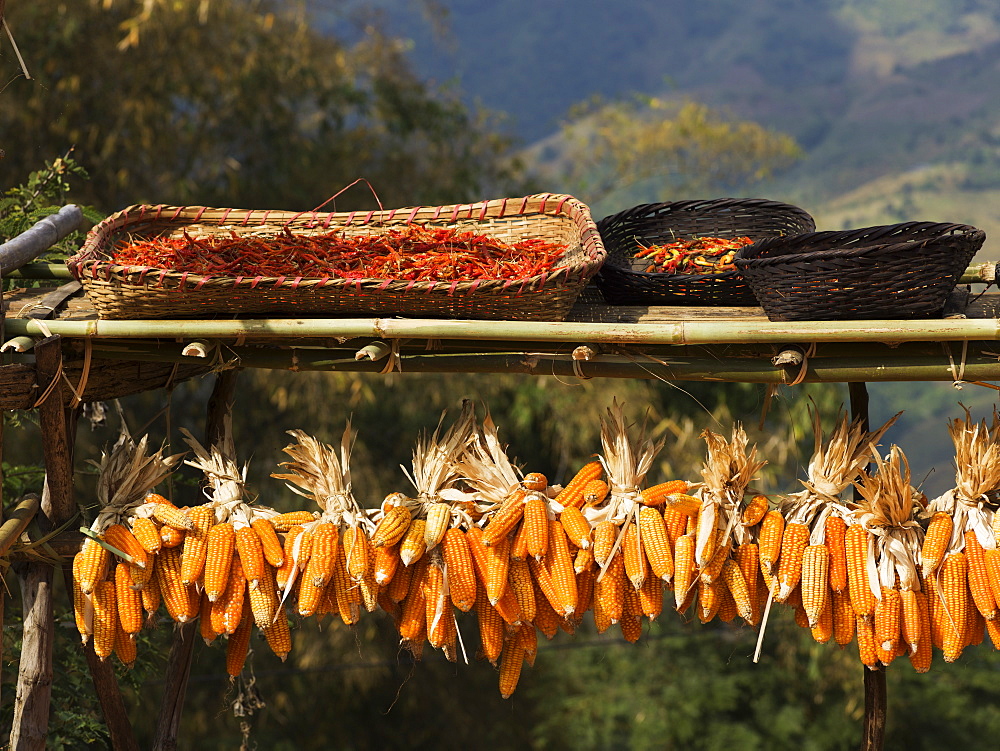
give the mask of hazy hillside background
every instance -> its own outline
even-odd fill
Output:
[[[754,194],[798,204],[813,213],[820,229],[836,229],[919,219],[970,223],[985,229],[989,238],[977,260],[1000,259],[1000,4],[983,0],[770,0],[750,4],[731,0],[629,0],[539,4],[518,0],[496,3],[461,0],[415,3],[404,0],[381,0],[375,4],[390,30],[410,40],[409,56],[420,75],[452,86],[466,102],[506,114],[506,126],[522,141],[530,160],[544,151],[531,147],[555,137],[570,107],[595,95],[610,99],[637,93],[695,99],[793,135],[805,152],[795,168],[754,190]],[[928,471],[927,490],[941,490],[954,480],[946,419],[960,415],[959,401],[973,407],[975,415],[988,415],[995,392],[972,385],[959,390],[944,383],[872,385],[872,420],[883,420],[901,408],[907,412],[889,437],[907,451],[918,475]],[[689,197],[632,192],[591,205],[597,217],[643,202]]]

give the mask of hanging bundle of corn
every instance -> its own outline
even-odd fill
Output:
[[[281,602],[292,599],[301,616],[338,614],[347,626],[359,621],[362,606],[370,613],[377,607],[378,586],[375,580],[375,554],[370,542],[370,534],[374,526],[353,494],[350,469],[350,456],[356,435],[348,420],[338,448],[324,443],[300,430],[287,431],[297,442],[282,449],[292,460],[279,464],[288,471],[270,475],[284,481],[293,492],[312,499],[321,510],[317,517],[289,529],[285,538],[286,560],[277,573],[277,585],[282,595]]]
[[[865,605],[865,613],[855,617],[860,659],[869,668],[890,664],[897,656],[907,655],[918,673],[929,669],[932,655],[927,602],[921,587],[920,554],[924,539],[924,531],[916,518],[925,506],[925,497],[910,484],[910,469],[904,453],[893,444],[887,457],[883,459],[872,446],[873,473],[862,471],[854,484],[862,497],[850,513],[850,527],[864,530],[867,536],[863,560],[857,560],[855,551],[849,552],[849,581],[856,576],[861,578],[856,590],[867,588],[874,606]],[[852,605],[855,592],[851,590]]]
[[[244,629],[256,625],[264,634],[273,652],[284,660],[292,647],[289,626],[283,605],[279,602],[276,585],[276,571],[283,563],[284,551],[270,518],[276,513],[269,508],[253,505],[246,500],[246,464],[241,471],[236,460],[230,418],[226,416],[221,439],[208,450],[188,431],[180,429],[195,456],[185,464],[203,471],[206,483],[203,491],[208,502],[189,511],[193,524],[187,531],[173,571],[160,579],[161,594],[175,620],[182,621],[181,605],[170,605],[185,592],[201,594],[188,598],[187,620],[201,614],[201,635],[208,643],[221,635],[227,636],[228,662],[233,669],[242,668],[240,638],[233,638],[244,621],[252,619],[253,623],[244,625]]]
[[[758,458],[756,446],[748,446],[748,437],[740,424],[733,427],[730,441],[707,429],[702,432],[708,450],[701,472],[703,483],[693,492],[698,504],[692,504],[686,495],[675,496],[667,502],[676,501],[676,508],[691,508],[692,514],[680,549],[685,555],[688,549],[693,550],[694,573],[684,589],[679,574],[675,588],[675,604],[680,612],[686,610],[692,600],[696,600],[699,619],[705,624],[717,615],[726,623],[737,616],[754,625],[760,618],[762,585],[757,542],[758,528],[770,509],[768,498],[760,493],[747,490],[766,461]],[[685,562],[685,575],[690,569],[691,563]]]
[[[77,626],[85,644],[93,635],[95,652],[103,661],[114,651],[127,666],[135,660],[135,634],[143,627],[143,600],[154,587],[155,557],[160,548],[160,536],[156,525],[184,514],[164,499],[149,492],[175,469],[182,455],[163,456],[163,447],[150,454],[146,435],[135,443],[123,424],[121,434],[110,452],[103,452],[99,462],[91,461],[99,473],[96,490],[100,509],[92,526],[81,529],[86,535],[82,548],[73,559],[73,595]]]
[[[832,638],[842,647],[852,639],[856,615],[849,605],[848,584],[848,537],[852,553],[860,549],[857,543],[869,534],[862,525],[849,531],[852,515],[850,502],[840,498],[869,463],[873,448],[897,417],[891,419],[875,431],[866,431],[861,420],[850,421],[846,412],[839,413],[834,427],[824,442],[818,411],[812,410],[814,449],[807,470],[808,478],[800,481],[805,490],[785,496],[779,505],[784,524],[776,524],[761,536],[762,568],[771,598],[796,608],[796,622],[812,631],[813,638],[824,644]]]
[[[998,547],[1000,516],[997,512],[998,492],[1000,488],[1000,418],[995,411],[990,427],[984,422],[976,423],[966,408],[965,418],[949,421],[949,430],[955,447],[956,485],[929,503],[924,516],[926,531],[921,557],[922,572],[928,592],[935,645],[943,651],[946,662],[956,660],[966,645],[980,642],[985,627],[995,646],[1000,647],[1000,625],[997,621],[998,605],[1000,601],[1000,551]]]
[[[420,655],[425,639],[435,648],[441,648],[449,660],[456,661],[458,649],[455,609],[467,613],[476,603],[476,583],[471,554],[465,530],[473,525],[480,512],[472,501],[456,486],[461,477],[456,463],[473,436],[474,416],[471,402],[466,402],[456,422],[442,434],[443,414],[433,433],[420,435],[413,450],[412,473],[403,467],[417,494],[412,498],[400,493],[391,493],[372,516],[376,523],[372,537],[375,554],[375,580],[380,588],[382,607],[394,616],[403,644],[415,655]]]
[[[670,491],[660,492],[659,485],[644,489],[645,478],[663,444],[663,440],[653,441],[646,436],[644,424],[637,429],[626,421],[622,404],[615,401],[602,419],[601,430],[602,449],[599,458],[605,470],[609,491],[603,502],[590,504],[584,510],[584,516],[594,529],[593,558],[599,569],[594,584],[592,606],[598,631],[603,631],[617,622],[626,640],[635,641],[641,633],[641,617],[656,618],[662,609],[664,585],[677,575],[670,539],[659,507]],[[673,485],[673,490],[689,489],[687,482]]]
[[[524,661],[532,664],[536,652],[537,638],[536,627],[551,639],[559,627],[571,632],[578,611],[576,579],[567,535],[551,510],[547,477],[537,472],[525,474],[510,460],[499,438],[497,427],[488,412],[481,424],[474,426],[474,440],[469,443],[457,466],[481,515],[475,525],[469,527],[466,536],[475,573],[476,595],[475,607],[481,638],[481,655],[496,665],[499,659],[501,695],[507,697],[514,691]]]

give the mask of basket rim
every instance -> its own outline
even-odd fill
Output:
[[[298,212],[252,209],[234,209],[158,204],[134,204],[110,215],[92,228],[79,251],[65,261],[73,277],[82,283],[99,279],[134,284],[127,278],[138,275],[141,286],[150,274],[158,280],[159,287],[176,282],[180,290],[222,286],[236,289],[266,287],[296,289],[302,286],[335,290],[339,287],[382,287],[405,285],[407,290],[429,293],[436,288],[458,289],[507,288],[518,283],[523,288],[538,288],[585,279],[604,263],[607,253],[588,206],[571,195],[558,193],[538,193],[518,198],[491,199],[473,203],[429,207],[421,206],[375,211],[329,212]],[[578,223],[580,231],[578,241],[584,254],[577,263],[561,262],[574,248],[569,246],[550,271],[528,277],[483,279],[417,281],[382,277],[347,278],[343,277],[269,277],[204,275],[146,266],[126,266],[98,257],[105,251],[99,246],[104,239],[134,223],[145,221],[176,221],[179,226],[201,221],[207,212],[220,212],[216,226],[230,226],[229,217],[243,217],[242,226],[260,226],[269,222],[277,231],[304,216],[310,217],[306,226],[335,230],[351,227],[412,225],[434,222],[452,224],[462,221],[527,216],[561,216]],[[285,223],[274,223],[273,219],[286,219]]]
[[[843,258],[852,258],[909,249],[942,239],[953,238],[975,242],[980,235],[985,240],[985,231],[974,226],[966,224],[935,222],[908,222],[890,225],[877,225],[849,230],[830,230],[805,233],[791,236],[764,238],[757,242],[739,249],[733,262],[740,271],[766,266],[814,261],[819,253],[828,259]],[[865,233],[900,227],[905,229],[926,230],[924,234],[909,238],[893,237],[881,242],[877,240],[847,247],[828,247],[776,255],[770,254],[776,249],[793,244],[796,246],[819,242],[835,242],[841,238],[854,238],[863,239]]]
[[[710,209],[728,206],[742,206],[755,208],[759,207],[791,209],[792,213],[804,215],[814,221],[812,216],[804,209],[796,205],[785,202],[764,198],[743,198],[719,197],[710,199],[684,199],[672,201],[645,203],[607,215],[596,223],[599,228],[622,216],[634,214],[638,216],[642,214],[665,208],[685,210],[689,207],[696,207],[700,209]]]

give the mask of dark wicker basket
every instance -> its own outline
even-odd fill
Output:
[[[80,252],[66,262],[102,318],[130,319],[175,317],[298,316],[393,316],[476,319],[563,320],[606,256],[588,206],[568,195],[541,194],[519,198],[498,199],[469,204],[362,212],[322,213],[136,205],[108,217],[91,231]],[[156,268],[117,265],[109,260],[113,248],[134,238],[188,234],[199,236],[246,234],[265,238],[288,230],[304,235],[340,230],[350,235],[379,233],[412,224],[475,231],[509,243],[533,237],[563,244],[568,248],[552,271],[527,278],[419,282],[389,279],[371,279],[203,276]]]
[[[808,320],[913,319],[939,317],[949,294],[985,240],[985,232],[969,225],[925,222],[911,222],[843,231],[827,231],[766,240],[741,249],[736,255],[735,262],[770,320],[781,321]]]
[[[737,270],[708,274],[647,273],[643,270],[649,263],[634,257],[638,244],[648,245],[706,236],[730,238],[748,236],[752,239],[798,234],[815,230],[815,221],[806,211],[792,205],[763,199],[723,199],[691,200],[640,205],[604,218],[597,225],[609,257],[594,280],[606,301],[615,305],[756,305],[756,299]]]

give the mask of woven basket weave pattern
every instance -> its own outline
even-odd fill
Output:
[[[500,199],[471,204],[364,212],[318,213],[137,205],[110,216],[92,230],[80,252],[67,262],[74,276],[81,281],[101,317],[118,319],[212,317],[259,315],[400,316],[527,320],[562,320],[607,255],[587,206],[569,195],[541,194],[522,198]],[[162,236],[235,234],[267,237],[288,230],[296,234],[320,234],[339,229],[349,235],[373,234],[413,224],[478,232],[508,243],[533,237],[568,246],[553,272],[524,279],[468,280],[449,282],[416,282],[386,279],[329,279],[201,276],[167,270],[116,265],[108,261],[114,248],[135,238]]]
[[[813,218],[804,210],[788,204],[762,199],[724,199],[694,200],[640,205],[604,218],[597,224],[609,256],[595,280],[608,304],[645,304],[710,306],[715,305],[756,305],[754,295],[737,270],[706,274],[645,273],[649,261],[633,258],[638,247],[704,236],[729,238],[748,236],[753,239],[810,232],[816,228]]]
[[[770,320],[778,321],[815,320],[912,319],[939,317],[949,294],[985,240],[984,231],[967,225],[924,222],[910,222],[844,231],[817,232],[763,241],[738,251],[735,262]]]

